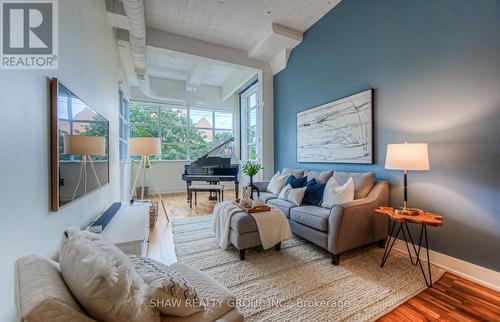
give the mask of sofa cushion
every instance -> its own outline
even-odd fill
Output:
[[[332,177],[333,171],[329,170],[325,171],[318,171],[310,170],[306,170],[304,174],[307,178],[308,182],[309,181],[313,179],[316,179],[317,183],[325,183]]]
[[[270,192],[260,192],[259,194],[259,198],[260,197],[263,201],[265,204],[268,200],[275,199],[278,197],[277,195]],[[255,198],[258,197],[258,195],[255,191],[253,194],[254,199]]]
[[[316,206],[320,206],[321,202],[323,198],[323,195],[326,184],[322,183],[316,183],[316,179],[311,179],[306,185],[306,189],[303,200],[303,203]]]
[[[295,176],[297,178],[304,176],[305,169],[299,169],[289,168],[285,167],[281,172],[281,174],[286,174]]]
[[[296,205],[286,200],[278,199],[272,199],[267,202],[267,203],[269,206],[273,206],[279,209],[284,213],[287,218],[290,218],[290,209],[296,207]]]
[[[354,200],[354,192],[355,188],[354,183],[352,178],[349,178],[345,184],[339,185],[332,176],[326,184],[323,196],[323,200],[320,207],[331,208],[335,205],[342,204]]]
[[[171,322],[175,321],[184,322],[217,321],[228,313],[236,309],[236,302],[235,297],[228,289],[205,273],[182,263],[177,262],[169,266],[185,278],[197,291],[200,299],[205,306],[205,309],[187,317],[175,317],[166,315],[162,315],[162,322]],[[242,321],[240,314],[236,314],[237,317],[240,316]]]
[[[302,202],[306,188],[304,187],[298,188],[294,188],[289,184],[287,184],[282,190],[277,198],[291,202],[297,206],[299,206]]]
[[[203,309],[197,293],[193,286],[181,275],[171,268],[152,259],[141,256],[129,255],[129,257],[134,264],[136,270],[143,278],[150,288],[148,294],[148,304],[164,314],[175,316],[186,317],[202,310]]]
[[[35,255],[31,255],[17,259],[15,266],[16,304],[18,308],[18,312],[22,321],[71,321],[88,322],[95,321],[86,315],[80,307],[65,284],[58,268],[55,263],[44,257]]]
[[[290,175],[286,174],[281,175],[278,171],[271,179],[267,187],[267,192],[270,192],[274,194],[278,195],[285,185],[287,180]]]
[[[372,189],[375,184],[375,173],[371,172],[362,173],[352,172],[348,172],[334,171],[333,178],[342,186],[351,176],[353,179],[355,188],[354,199],[358,199],[365,198],[369,193]]]
[[[237,213],[236,213],[231,216],[230,225],[231,229],[240,234],[245,233],[258,231],[258,228],[254,218],[250,215],[249,215],[244,212],[239,212]]]
[[[296,207],[290,210],[290,219],[294,221],[318,230],[326,232],[328,231],[328,224],[330,209],[309,205],[306,206]]]
[[[59,254],[61,273],[66,284],[73,295],[88,313],[97,320],[108,322],[130,322],[135,321],[139,322],[160,321],[159,312],[147,306],[145,300],[148,287],[142,277],[138,274],[132,262],[121,250],[98,235],[85,231],[81,231],[76,227],[65,230],[66,238],[62,241]]]
[[[305,186],[307,179],[305,176],[298,178],[293,175],[291,175],[288,179],[286,183],[286,184],[290,184],[292,188],[300,188]]]

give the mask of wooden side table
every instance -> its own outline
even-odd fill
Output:
[[[383,257],[380,266],[383,267],[393,247],[398,236],[402,232],[410,259],[413,265],[419,265],[427,286],[431,288],[432,284],[431,265],[429,255],[428,237],[427,230],[427,226],[435,227],[439,227],[443,226],[443,217],[435,214],[426,212],[419,210],[419,214],[414,216],[396,214],[393,207],[379,207],[375,212],[388,217],[390,227],[388,239],[385,248]],[[416,247],[407,223],[421,224],[418,248]],[[420,252],[422,245],[423,238],[425,238],[425,244],[427,261],[428,279],[420,259]],[[414,262],[413,256],[410,250],[409,244],[410,242],[415,253],[416,259]],[[399,228],[396,230],[396,225]],[[408,234],[409,241],[407,238]]]

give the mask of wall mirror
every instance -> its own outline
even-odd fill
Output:
[[[102,187],[109,182],[109,122],[102,116],[95,111],[75,94],[53,77],[51,81],[51,191],[51,210],[56,211],[78,200]]]

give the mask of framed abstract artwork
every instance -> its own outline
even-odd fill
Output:
[[[373,88],[365,91],[343,98],[297,113],[297,162],[342,163],[371,164],[374,162],[373,151]]]

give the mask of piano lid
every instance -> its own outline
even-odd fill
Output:
[[[234,147],[230,144],[235,141],[234,136],[226,141],[218,145],[194,161],[192,164],[196,164],[197,163],[202,159],[209,157],[231,158],[232,162],[234,157],[235,164],[236,163],[240,163],[239,162],[234,153]]]

